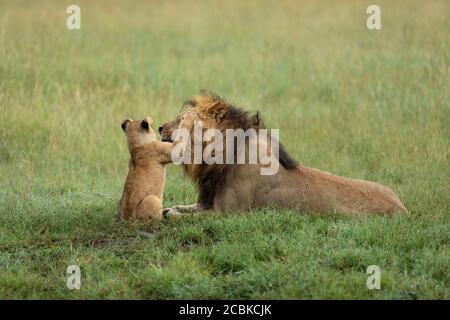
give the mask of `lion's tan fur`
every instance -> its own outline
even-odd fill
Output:
[[[134,121],[127,119],[122,122],[122,127],[127,137],[129,151],[131,156],[129,163],[129,169],[117,214],[119,219],[137,218],[146,220],[155,219],[161,219],[162,215],[162,204],[165,176],[165,165],[171,162],[171,157],[172,143],[157,141],[155,132],[151,126],[151,118],[147,116],[148,129],[143,128],[140,121]]]
[[[361,214],[370,213],[382,213],[407,212],[407,210],[393,191],[389,188],[380,184],[368,181],[351,179],[338,176],[312,168],[300,165],[292,168],[286,168],[280,165],[278,173],[274,175],[260,175],[260,164],[246,164],[244,165],[235,165],[222,176],[220,191],[215,194],[210,208],[204,208],[198,205],[181,206],[177,209],[189,211],[206,209],[218,211],[228,210],[241,211],[269,206],[284,207],[310,212],[328,212]],[[182,124],[185,126],[189,124],[192,130],[193,120],[201,120],[205,128],[216,128],[222,131],[228,128],[234,128],[233,119],[227,118],[226,114],[230,106],[216,96],[207,94],[201,94],[189,102],[191,106],[174,120],[166,124],[162,128],[161,137],[169,139],[173,130]],[[183,164],[184,171],[194,182],[198,182],[200,172],[205,169],[206,164]],[[217,174],[221,174],[224,165],[217,165],[209,170],[217,170]]]

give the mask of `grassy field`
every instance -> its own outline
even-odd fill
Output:
[[[262,298],[309,299],[313,298],[376,299],[450,299],[450,202],[449,123],[450,3],[446,1],[377,1],[381,8],[383,30],[369,31],[366,27],[366,8],[374,1],[129,1],[76,1],[81,8],[81,30],[66,30],[66,8],[72,1],[0,1],[0,298],[89,298],[177,299]],[[268,127],[280,129],[280,138],[298,162],[341,175],[380,182],[394,189],[410,211],[409,217],[352,217],[306,215],[299,212],[268,209],[242,214],[227,213],[169,220],[152,224],[117,222],[114,215],[127,171],[128,152],[119,121],[124,117],[141,118],[150,113],[158,124],[173,118],[180,110],[181,102],[203,88],[214,90],[233,103],[250,110],[260,110]],[[197,194],[177,165],[168,168],[164,205],[194,203]],[[73,264],[81,266],[81,291],[66,288],[66,268]],[[381,268],[381,290],[367,290],[365,269],[372,264]],[[140,230],[148,231],[149,237],[142,237]]]

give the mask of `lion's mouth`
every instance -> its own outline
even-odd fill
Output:
[[[161,141],[164,142],[174,142],[170,139],[166,138],[161,138]]]

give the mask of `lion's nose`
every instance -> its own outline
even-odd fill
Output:
[[[158,131],[160,133],[160,135],[163,129],[163,127],[161,126],[159,126]]]

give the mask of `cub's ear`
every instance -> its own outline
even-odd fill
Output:
[[[220,121],[229,109],[228,105],[222,101],[212,102],[208,107],[207,105],[207,114],[210,116],[214,117],[216,120],[216,121]]]
[[[151,117],[149,117],[149,116],[145,118],[141,123],[141,127],[146,130],[149,130],[151,125],[152,125],[153,121]]]
[[[132,121],[132,120],[128,118],[123,120],[122,119],[121,126],[122,130],[125,131],[128,123]]]

